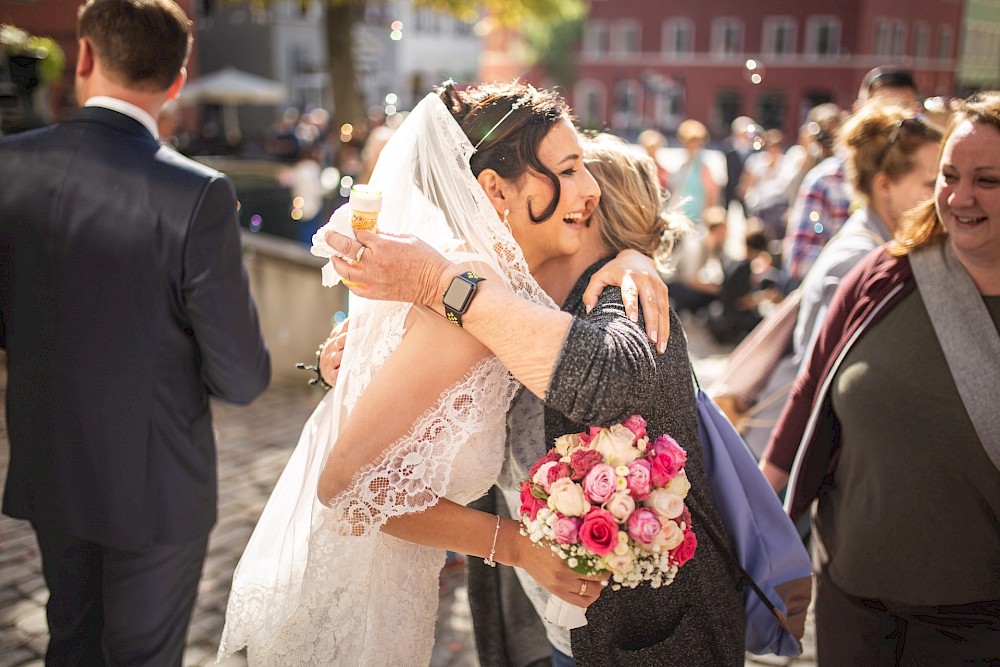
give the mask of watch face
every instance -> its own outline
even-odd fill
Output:
[[[456,277],[452,281],[449,287],[442,298],[445,305],[459,312],[464,312],[465,309],[474,290],[475,286],[460,277]]]

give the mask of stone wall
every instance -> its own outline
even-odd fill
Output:
[[[263,332],[271,354],[274,383],[305,383],[310,376],[305,372],[294,367],[296,362],[314,363],[316,347],[328,334],[332,327],[334,314],[339,311],[346,312],[348,291],[341,284],[334,288],[322,287],[320,270],[325,261],[312,255],[304,245],[279,238],[243,231],[244,255],[250,278],[251,289],[258,306]]]

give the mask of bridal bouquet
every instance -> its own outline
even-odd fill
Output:
[[[522,530],[534,543],[547,545],[580,574],[612,573],[612,587],[616,590],[623,586],[633,588],[647,580],[653,588],[672,583],[679,568],[693,556],[698,541],[691,527],[691,517],[684,501],[691,486],[684,471],[686,452],[666,433],[650,441],[643,417],[634,414],[622,423],[605,428],[591,427],[588,431],[560,436],[551,450],[534,464],[522,486],[520,512]]]

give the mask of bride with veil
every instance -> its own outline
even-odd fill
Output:
[[[251,664],[426,665],[430,661],[438,603],[438,579],[447,549],[525,568],[555,594],[581,607],[596,601],[602,586],[591,586],[588,595],[575,594],[584,579],[599,580],[574,573],[547,550],[533,548],[514,521],[463,507],[487,491],[497,477],[504,455],[505,415],[518,385],[499,360],[455,324],[420,306],[355,299],[337,384],[317,406],[273,492],[234,574],[219,657],[246,647]],[[593,210],[600,192],[582,163],[582,153],[565,104],[557,95],[512,82],[462,91],[449,83],[420,102],[384,147],[370,182],[384,193],[379,231],[412,234],[440,248],[452,260],[469,264],[480,277],[502,281],[522,297],[556,308],[528,272],[531,265],[555,254],[575,252],[576,227]]]

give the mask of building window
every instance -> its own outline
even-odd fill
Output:
[[[712,53],[719,57],[742,56],[744,31],[742,21],[735,18],[726,17],[717,19],[712,24]]]
[[[942,60],[947,60],[952,58],[953,48],[953,32],[951,27],[947,25],[940,25],[938,35],[938,58]]]
[[[779,128],[784,127],[785,121],[784,115],[785,107],[784,95],[780,92],[772,91],[763,93],[758,98],[756,118],[765,128]]]
[[[914,57],[920,59],[926,59],[929,55],[930,33],[930,28],[926,22],[920,21],[915,24],[914,31],[915,31],[914,44]]]
[[[623,80],[616,83],[614,91],[614,111],[612,120],[613,130],[620,134],[631,134],[641,129],[643,124],[642,113],[642,86],[638,81],[630,80]]]
[[[891,55],[896,58],[901,58],[906,53],[907,33],[907,27],[905,22],[901,20],[896,20],[893,26],[892,48]]]
[[[575,103],[573,107],[578,116],[581,127],[595,130],[604,128],[605,122],[606,89],[601,82],[592,80],[582,80],[575,86]]]
[[[772,57],[787,57],[795,54],[796,28],[796,22],[792,17],[766,17],[763,22],[762,51],[765,55]]]
[[[890,44],[891,26],[889,21],[885,19],[880,18],[875,20],[874,25],[874,54],[877,56],[889,56]]]
[[[715,130],[723,129],[727,135],[732,122],[737,116],[741,115],[741,99],[738,92],[730,90],[721,90],[716,94],[715,113]]]
[[[652,125],[664,131],[671,132],[675,131],[684,118],[684,88],[683,83],[657,75],[653,75],[646,82],[646,87],[652,99]]]
[[[805,52],[809,55],[819,58],[830,58],[838,55],[840,47],[840,21],[837,17],[829,16],[816,16],[808,18],[807,25],[806,45]]]
[[[593,21],[588,24],[584,35],[583,48],[584,52],[588,55],[594,56],[607,55],[610,51],[610,33],[607,24],[602,21]]]
[[[622,56],[631,56],[636,55],[641,51],[640,36],[640,25],[635,20],[624,20],[618,22],[615,27],[615,31],[613,47],[616,54]]]
[[[677,57],[691,56],[694,52],[694,25],[692,20],[687,18],[676,18],[665,21],[663,25],[663,46],[662,51],[669,56]]]

